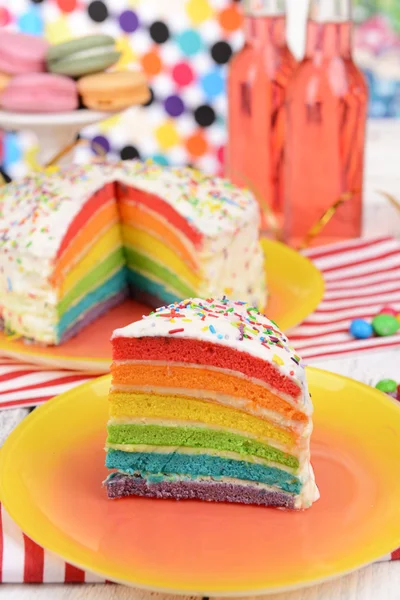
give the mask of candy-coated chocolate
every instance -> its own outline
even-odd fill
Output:
[[[366,339],[372,337],[373,333],[373,329],[371,324],[365,320],[361,319],[356,319],[351,322],[350,328],[350,333],[357,339]]]
[[[376,335],[381,336],[388,336],[393,335],[400,329],[400,324],[396,317],[386,314],[380,314],[375,317],[372,321],[372,326],[374,331]]]
[[[379,390],[386,393],[390,394],[393,393],[397,393],[397,386],[398,386],[397,382],[391,379],[383,379],[378,382],[375,387]]]
[[[397,310],[392,307],[388,306],[384,306],[379,312],[379,314],[384,314],[391,315],[396,317],[397,315]]]

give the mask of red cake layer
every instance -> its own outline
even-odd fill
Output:
[[[169,204],[159,197],[153,194],[123,185],[117,186],[118,199],[123,199],[142,204],[157,214],[162,216],[177,229],[181,231],[196,247],[200,246],[202,239],[202,235],[198,230],[191,226],[187,220],[172,208]]]
[[[214,344],[210,342],[189,339],[156,337],[130,338],[118,337],[113,339],[113,360],[165,361],[207,365],[240,372],[247,376],[264,381],[273,388],[290,396],[295,399],[301,394],[301,388],[292,380],[278,371],[273,365],[261,359],[226,346]]]
[[[115,187],[113,183],[109,183],[92,195],[84,205],[79,213],[74,218],[70,224],[57,253],[57,257],[60,257],[65,250],[79,231],[98,209],[115,197]]]

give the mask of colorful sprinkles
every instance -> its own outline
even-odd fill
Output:
[[[61,168],[56,172],[45,172],[35,173],[0,187],[0,249],[8,252],[29,249],[32,254],[40,255],[45,242],[46,256],[51,260],[56,254],[65,228],[87,197],[106,184],[120,179],[133,184],[137,180],[148,182],[149,192],[157,192],[204,235],[212,237],[224,231],[232,233],[239,227],[254,217],[258,211],[258,204],[251,192],[238,188],[225,179],[205,175],[196,170],[185,167],[166,167],[153,163],[134,161],[122,161],[116,162],[97,160],[85,165],[77,165]]]
[[[292,377],[294,364],[302,366],[300,358],[289,345],[287,337],[281,332],[276,324],[268,319],[253,306],[245,302],[228,300],[225,295],[222,299],[190,299],[160,308],[150,313],[146,319],[152,318],[169,319],[169,322],[174,323],[177,316],[183,317],[179,323],[182,327],[168,330],[168,334],[174,334],[179,333],[184,335],[187,327],[189,332],[193,335],[193,323],[197,322],[201,323],[200,331],[210,334],[216,341],[232,339],[240,341],[249,340],[260,345],[271,353],[270,360],[280,366],[287,363]],[[286,353],[287,359],[282,357],[282,350]],[[226,330],[227,322],[229,326],[229,334]],[[211,318],[216,320],[212,323],[208,322]],[[217,320],[220,319],[221,326]]]

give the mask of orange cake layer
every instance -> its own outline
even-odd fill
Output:
[[[198,266],[195,261],[192,254],[169,223],[166,223],[154,213],[150,212],[136,203],[124,200],[120,202],[119,209],[122,220],[126,223],[153,233],[157,237],[170,247],[174,249],[178,255],[190,264],[192,268],[198,270]]]
[[[118,384],[141,387],[150,385],[152,389],[163,387],[208,390],[244,399],[248,399],[249,405],[255,404],[284,415],[288,419],[305,423],[308,419],[305,414],[263,386],[258,385],[247,379],[212,369],[188,366],[182,366],[135,363],[128,362],[122,363],[114,362],[111,367],[114,386]]]

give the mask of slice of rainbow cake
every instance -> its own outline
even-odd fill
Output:
[[[113,471],[105,482],[109,498],[136,496],[233,502],[291,508],[307,508],[319,497],[310,463],[310,445],[312,405],[301,360],[289,345],[286,337],[275,324],[247,303],[224,299],[190,299],[161,308],[139,321],[115,331],[112,336],[113,356],[106,466]]]

